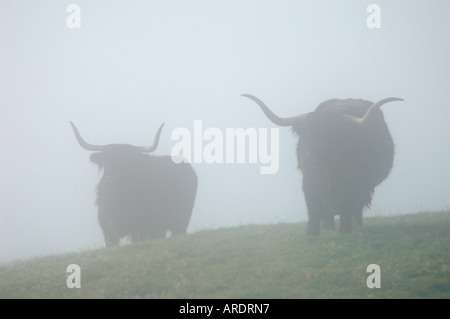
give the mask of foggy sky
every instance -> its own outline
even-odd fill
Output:
[[[73,121],[88,142],[96,144],[124,143],[140,145],[151,144],[159,124],[165,123],[156,155],[169,154],[176,143],[171,140],[171,132],[177,128],[194,129],[194,120],[201,120],[204,128],[275,128],[254,103],[239,95],[246,93],[259,97],[280,116],[290,116],[312,111],[323,101],[333,98],[362,98],[375,101],[392,96],[404,98],[404,102],[389,103],[382,108],[396,146],[394,166],[390,176],[376,189],[372,207],[364,216],[403,214],[427,210],[449,209],[450,203],[449,91],[450,77],[450,3],[446,1],[263,1],[259,0],[233,1],[12,1],[0,0],[0,182],[0,261],[95,248],[104,246],[95,205],[95,186],[101,176],[96,167],[89,163],[90,152],[83,150],[76,142],[68,121]],[[260,164],[193,164],[199,179],[197,198],[188,232],[250,224],[306,221],[307,215],[295,153],[297,138],[286,128],[280,128],[280,155],[278,172],[272,175],[260,175]],[[381,29],[368,29],[366,8],[371,2],[381,6]],[[68,29],[66,8],[72,2],[81,6],[81,29]]]

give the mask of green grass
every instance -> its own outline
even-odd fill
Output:
[[[450,212],[434,212],[391,217],[366,218],[364,226],[350,234],[343,235],[335,231],[322,232],[321,237],[306,237],[306,224],[255,225],[215,230],[205,230],[186,236],[84,252],[42,257],[24,261],[16,261],[0,266],[0,298],[446,298],[450,298]],[[81,288],[68,289],[66,285],[68,264],[78,264],[81,268]],[[368,264],[378,264],[381,269],[381,288],[369,289],[365,282],[369,275],[366,271]]]

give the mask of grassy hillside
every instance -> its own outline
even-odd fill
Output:
[[[450,212],[434,212],[392,217],[366,218],[364,227],[346,236],[334,231],[323,232],[319,238],[306,237],[306,224],[285,224],[245,226],[226,229],[203,231],[186,236],[118,247],[18,261],[0,266],[0,298],[450,298]],[[78,264],[81,269],[81,288],[67,289],[66,280],[69,274],[65,271],[69,264]],[[381,271],[381,288],[369,289],[365,282],[369,275],[366,271],[368,264],[379,264]]]

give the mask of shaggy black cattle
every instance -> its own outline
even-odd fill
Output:
[[[375,187],[381,183],[389,174],[393,165],[394,151],[394,144],[380,107],[387,102],[403,100],[398,98],[387,98],[375,103],[364,100],[347,99],[343,100],[335,99],[323,102],[312,112],[288,118],[281,118],[276,115],[260,100],[252,95],[243,94],[258,104],[269,119],[275,124],[282,126],[292,126],[292,130],[299,136],[297,150],[298,168],[302,171],[303,179],[303,189],[308,212],[308,235],[319,235],[321,220],[325,228],[334,228],[334,215],[340,215],[340,232],[351,232],[352,226],[352,218],[356,220],[358,224],[362,224],[362,212],[365,207],[370,207]]]
[[[163,125],[159,129],[151,147],[141,147],[123,144],[93,145],[84,141],[74,124],[70,122],[77,140],[81,147],[90,151],[96,151],[90,155],[90,160],[103,170],[103,175],[97,187],[98,220],[103,232],[106,246],[119,244],[121,238],[129,236],[132,242],[165,237],[168,230],[172,235],[185,234],[190,220],[197,192],[197,176],[190,164],[185,163],[175,164],[169,156],[155,156],[146,154],[154,151],[158,144],[159,138]]]

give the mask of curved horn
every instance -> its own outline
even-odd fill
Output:
[[[162,123],[157,132],[152,145],[150,146],[136,146],[136,149],[142,152],[151,152],[155,151],[158,145],[161,132],[164,125],[164,123]]]
[[[72,122],[70,120],[70,125],[71,125],[74,132],[76,138],[81,147],[87,150],[92,151],[102,151],[103,146],[99,145],[95,145],[87,143],[81,136],[78,130]]]
[[[242,94],[242,96],[249,98],[256,102],[260,107],[267,117],[270,120],[275,124],[281,126],[291,126],[297,123],[302,120],[306,117],[306,114],[302,114],[297,116],[286,118],[282,118],[278,116],[274,113],[260,100],[254,96],[249,94]]]
[[[360,126],[363,126],[367,124],[373,117],[374,111],[379,110],[381,106],[389,102],[396,101],[403,101],[403,98],[391,97],[390,98],[386,98],[379,101],[371,106],[366,113],[362,118],[355,117],[350,115],[345,115],[346,118]]]

